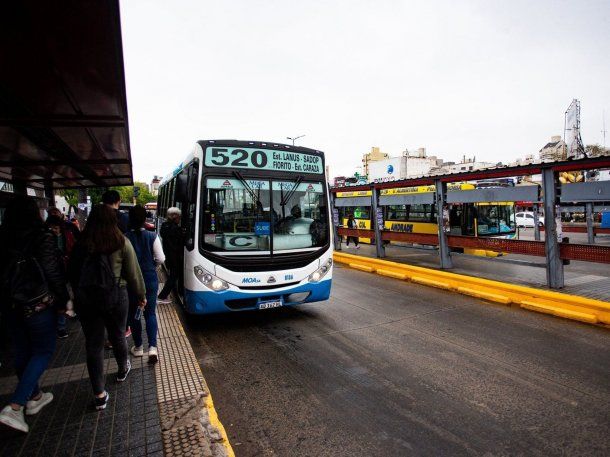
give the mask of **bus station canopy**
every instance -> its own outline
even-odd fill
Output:
[[[118,0],[64,0],[60,2],[23,0],[4,2],[0,10],[0,180],[23,183],[31,187],[51,186],[58,188],[129,185],[133,182],[129,137],[119,9]]]

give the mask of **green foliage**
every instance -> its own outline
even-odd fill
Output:
[[[157,198],[150,193],[147,183],[137,182],[134,185],[140,188],[139,195],[136,199],[137,204],[143,205],[150,202],[156,201]],[[122,202],[127,203],[133,203],[133,186],[122,186],[110,188],[119,192]],[[77,206],[78,202],[78,189],[65,189],[58,192],[60,195],[64,197],[70,205]],[[103,188],[88,188],[87,193],[90,197],[93,205],[101,203],[102,195],[106,190]]]
[[[125,186],[112,188],[118,191],[121,197],[121,201],[127,203],[133,203],[133,187],[135,186],[139,187],[139,194],[136,198],[136,204],[143,205],[150,202],[156,201],[157,198],[150,193],[147,183],[136,182],[134,186]]]

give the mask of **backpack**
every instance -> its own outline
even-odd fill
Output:
[[[85,259],[81,270],[79,282],[75,292],[75,297],[82,306],[100,311],[108,311],[113,309],[118,306],[120,299],[120,278],[116,278],[112,266],[112,262],[109,255],[97,254],[89,254]]]
[[[9,260],[4,279],[4,285],[12,302],[14,308],[21,307],[25,314],[29,315],[38,310],[42,310],[51,304],[51,297],[46,277],[40,264],[36,258],[29,253],[32,242],[31,240],[22,250],[12,249],[9,250]]]

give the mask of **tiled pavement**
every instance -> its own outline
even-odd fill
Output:
[[[42,389],[53,393],[55,400],[38,414],[25,418],[30,426],[30,433],[23,434],[4,427],[0,428],[0,455],[5,456],[141,456],[164,456],[154,368],[146,363],[146,358],[138,359],[132,358],[133,369],[125,383],[118,383],[115,379],[117,369],[111,351],[106,351],[107,361],[107,389],[110,394],[110,401],[106,411],[96,412],[92,405],[92,393],[85,363],[84,337],[77,320],[69,320],[70,337],[60,340],[50,368],[41,380]],[[4,337],[0,345],[0,405],[5,405],[16,383],[12,370],[11,352],[7,341]]]
[[[157,306],[159,332],[158,337],[159,363],[153,366],[148,364],[146,358],[132,358],[132,370],[126,382],[118,383],[115,379],[117,368],[110,350],[106,352],[107,389],[110,394],[110,402],[105,411],[98,412],[93,409],[91,388],[85,363],[84,337],[76,318],[68,322],[69,338],[59,341],[52,363],[41,379],[42,390],[54,393],[54,400],[37,415],[25,418],[31,429],[27,435],[0,425],[0,456],[80,457],[165,456],[186,456],[229,457],[234,455],[223,427],[218,419],[203,376],[180,321],[175,304]],[[5,406],[17,382],[12,373],[12,357],[5,329],[0,329],[0,405]]]

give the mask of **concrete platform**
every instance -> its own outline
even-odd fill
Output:
[[[452,253],[454,268],[447,271],[533,287],[547,289],[544,258],[514,254],[508,254],[498,257],[481,257],[456,253]],[[610,265],[590,262],[572,261],[570,265],[564,267],[565,281],[566,287],[560,291],[567,293],[610,302]],[[430,268],[439,269],[438,250],[431,248],[416,248],[392,244],[386,247],[386,260]],[[360,249],[356,250],[351,244],[349,248],[343,243],[341,252],[372,257],[376,256],[375,246],[360,243]]]

